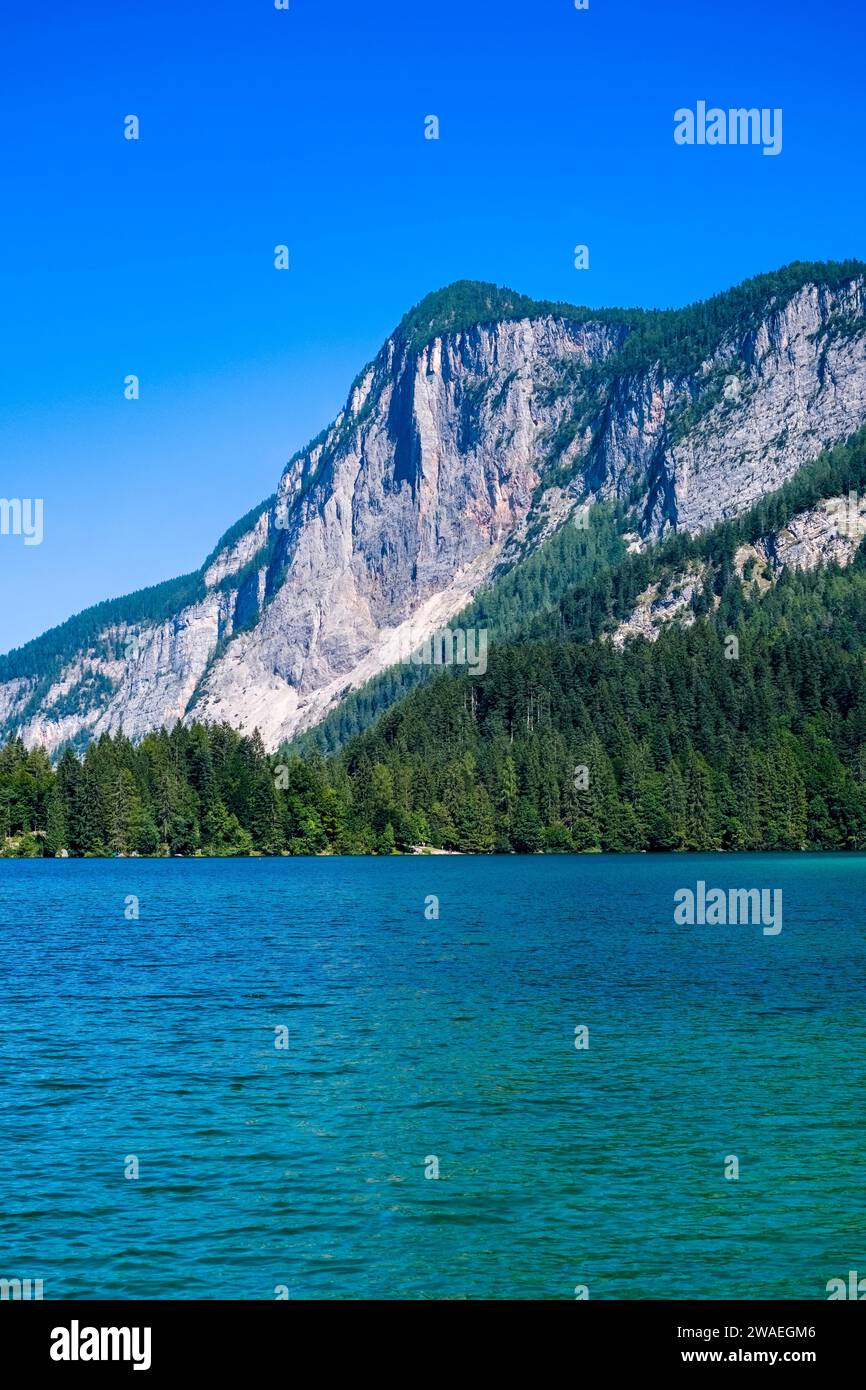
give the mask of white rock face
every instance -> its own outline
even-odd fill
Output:
[[[808,285],[786,305],[770,315],[742,346],[742,362],[721,354],[707,366],[707,373],[717,370],[723,395],[684,440],[672,447],[665,467],[673,479],[678,523],[694,533],[747,509],[757,499],[780,486],[827,445],[845,438],[866,419],[866,333],[836,336],[826,331],[833,315],[863,322],[866,296],[862,280],[835,295]]]
[[[198,719],[227,718],[245,728],[259,727],[268,747],[317,721],[342,695],[394,661],[394,633],[404,624],[433,631],[458,614],[490,574],[504,542],[525,519],[540,475],[544,436],[559,423],[566,403],[544,406],[535,398],[554,363],[595,361],[610,352],[618,340],[616,332],[544,319],[506,323],[435,341],[416,357],[403,355],[392,341],[323,444],[290,465],[281,480],[275,514],[285,529],[277,533],[281,580],[255,627],[239,636],[210,669],[194,709]]]
[[[581,370],[608,361],[629,332],[623,324],[579,323],[548,316],[489,324],[437,338],[418,352],[397,332],[352,389],[346,408],[323,436],[287,466],[270,505],[210,561],[195,599],[165,622],[105,630],[56,674],[48,688],[29,677],[0,682],[0,729],[55,750],[64,743],[122,729],[132,737],[180,719],[223,720],[248,731],[258,726],[269,749],[315,723],[347,693],[393,663],[406,629],[421,637],[451,621],[492,574],[567,521],[583,498],[626,498],[636,486],[645,502],[641,532],[629,541],[634,550],[676,524],[696,532],[744,509],[831,443],[845,438],[866,420],[866,327],[863,283],[855,280],[836,294],[811,285],[772,311],[754,331],[722,343],[715,356],[687,379],[667,379],[657,367],[608,381],[602,396],[587,393]],[[856,331],[834,332],[841,319]]]
[[[673,578],[667,585],[653,584],[639,596],[634,609],[627,620],[620,624],[612,634],[610,641],[620,651],[628,640],[639,636],[653,642],[668,624],[674,622],[683,627],[689,627],[696,621],[691,602],[702,590],[706,574],[706,566],[694,565]]]
[[[831,563],[844,567],[851,563],[866,532],[866,498],[840,496],[822,501],[816,507],[795,515],[787,526],[760,539],[756,544],[739,546],[734,557],[734,567],[746,591],[767,592],[787,566],[804,572]],[[706,566],[694,565],[673,578],[667,585],[653,584],[639,596],[632,614],[611,633],[612,644],[620,651],[629,639],[640,636],[654,641],[670,621],[687,628],[696,620],[690,604],[703,587],[707,573]]]
[[[735,555],[735,568],[744,581],[765,589],[788,567],[804,571],[832,563],[845,567],[851,563],[866,532],[866,498],[853,496],[824,499],[814,508],[796,515],[787,526],[777,532],[764,537],[753,546],[742,546]],[[749,559],[755,560],[747,577],[745,572]]]
[[[214,587],[226,578],[237,574],[246,564],[250,562],[266,543],[268,535],[269,512],[263,512],[249,530],[234,544],[221,551],[205,571],[204,579],[208,588]]]
[[[61,678],[50,685],[22,731],[27,746],[40,743],[51,751],[86,732],[92,737],[123,731],[132,737],[161,726],[170,726],[182,718],[218,640],[221,622],[227,621],[227,597],[218,594],[180,612],[175,620],[140,629],[123,627],[106,629],[104,637],[119,653],[114,659],[83,653],[64,667]],[[95,676],[110,684],[110,694],[91,704]],[[18,696],[19,709],[26,699],[26,691]]]

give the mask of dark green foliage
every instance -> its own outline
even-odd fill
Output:
[[[771,593],[738,604],[739,660],[726,658],[730,592],[712,617],[688,629],[672,626],[653,645],[642,640],[620,653],[605,642],[545,641],[495,645],[484,677],[446,673],[418,689],[334,757],[268,758],[259,743],[222,726],[196,726],[150,735],[136,748],[122,736],[99,738],[80,761],[67,749],[53,771],[45,754],[10,741],[0,752],[0,833],[9,854],[249,854],[390,853],[423,844],[464,852],[866,848],[866,562],[861,554],[849,569],[787,575]]]
[[[636,325],[645,311],[596,311],[562,302],[540,301],[495,284],[468,280],[462,280],[429,294],[403,317],[397,331],[411,351],[419,351],[436,337],[466,331],[478,325],[524,318],[549,316],[582,322],[608,320]]]
[[[622,325],[628,332],[621,350],[604,367],[605,375],[643,370],[659,361],[673,378],[696,368],[730,331],[742,336],[755,328],[773,303],[783,304],[810,281],[832,289],[866,272],[866,264],[855,259],[842,262],[794,262],[774,272],[754,277],[731,289],[681,309],[654,310],[634,309],[592,309],[558,302],[538,301],[494,284],[464,280],[428,295],[403,318],[398,330],[412,350],[419,350],[436,337],[492,322],[547,316],[582,323],[590,322]]]
[[[866,490],[866,430],[824,455],[743,517],[699,538],[675,535],[651,553],[623,556],[618,514],[599,507],[588,530],[570,529],[475,601],[463,625],[489,623],[499,634],[483,677],[455,667],[412,690],[370,728],[327,759],[313,747],[267,757],[257,734],[249,739],[225,726],[183,726],[146,736],[137,747],[122,735],[93,742],[80,760],[67,748],[53,770],[45,753],[12,739],[0,751],[0,842],[8,855],[243,854],[391,853],[422,845],[463,852],[858,849],[866,848],[866,555],[861,548],[850,567],[788,572],[764,595],[741,583],[732,561],[737,547],[780,527],[823,497]],[[620,652],[599,636],[630,612],[637,594],[691,562],[705,567],[706,585],[693,606],[701,617],[690,629],[671,624],[653,644],[639,639]],[[582,575],[579,586],[561,594],[571,569]],[[739,656],[729,659],[728,637],[737,637]]]
[[[164,855],[278,853],[286,846],[287,799],[276,791],[274,769],[257,735],[247,738],[224,726],[176,726],[170,734],[163,731],[145,737],[137,747],[122,735],[102,737],[89,745],[82,759],[66,748],[53,771],[42,750],[25,751],[20,741],[11,741],[0,752],[0,834],[6,841],[7,853],[21,853],[21,845],[35,841],[37,853],[105,856],[116,854]]]
[[[654,850],[866,848],[866,564],[860,555],[850,570],[788,576],[770,595],[742,602],[736,627],[740,659],[727,659],[724,640],[731,631],[725,601],[713,618],[687,629],[671,626],[653,645],[642,640],[620,653],[604,642],[549,641],[495,646],[484,678],[447,673],[415,692],[344,750],[340,758],[354,786],[375,770],[392,795],[379,816],[427,814],[433,843],[447,848],[480,849],[472,808],[483,794],[495,846],[517,850]]]

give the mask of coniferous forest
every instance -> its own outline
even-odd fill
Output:
[[[81,758],[67,748],[53,766],[45,752],[11,739],[0,752],[0,841],[7,855],[386,854],[422,846],[467,852],[866,849],[866,558],[861,551],[849,568],[783,573],[773,590],[751,598],[723,566],[707,584],[723,585],[717,606],[687,627],[671,624],[653,644],[641,639],[618,652],[608,641],[569,637],[494,644],[483,677],[447,670],[418,688],[329,757],[316,750],[267,755],[258,736],[245,737],[224,726],[177,726],[132,743],[121,735],[93,740]],[[622,600],[608,580],[594,595],[562,601],[554,618],[559,627],[585,625],[588,608],[599,625]],[[731,660],[725,637],[737,633],[739,656]]]
[[[866,542],[848,567],[785,568],[772,578],[736,564],[736,553],[824,498],[866,492],[866,431],[827,453],[742,517],[698,538],[675,534],[651,551],[626,555],[620,535],[628,520],[622,509],[596,508],[588,529],[567,528],[476,600],[463,619],[488,625],[494,638],[483,676],[453,667],[400,686],[399,672],[380,679],[380,695],[367,696],[368,727],[362,701],[333,717],[328,742],[307,738],[269,755],[257,734],[247,737],[224,725],[178,725],[132,742],[121,734],[94,739],[81,756],[67,746],[53,764],[45,751],[11,738],[0,751],[0,853],[9,856],[388,854],[424,848],[473,853],[508,852],[865,849],[866,838]],[[685,621],[668,624],[654,642],[639,637],[620,650],[607,638],[651,582],[668,582],[689,567],[702,576]]]

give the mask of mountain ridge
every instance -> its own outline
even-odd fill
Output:
[[[590,310],[538,301],[480,282],[460,281],[419,301],[357,378],[335,422],[289,460],[275,493],[227,530],[198,571],[87,610],[0,659],[0,730],[55,749],[121,726],[134,735],[191,716],[262,728],[269,747],[314,724],[349,690],[392,663],[402,626],[443,626],[485,585],[561,528],[581,502],[635,498],[637,529],[649,538],[676,527],[703,530],[725,509],[739,510],[866,419],[863,262],[794,263],[681,310]]]

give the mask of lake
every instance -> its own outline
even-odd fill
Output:
[[[0,1277],[42,1278],[45,1298],[375,1298],[572,1299],[583,1286],[591,1299],[826,1298],[826,1281],[866,1267],[864,856],[722,855],[230,860],[0,861],[0,917],[4,940],[0,1002]],[[760,924],[682,925],[674,920],[676,892],[697,886],[776,889],[785,905],[781,930],[768,935]]]

